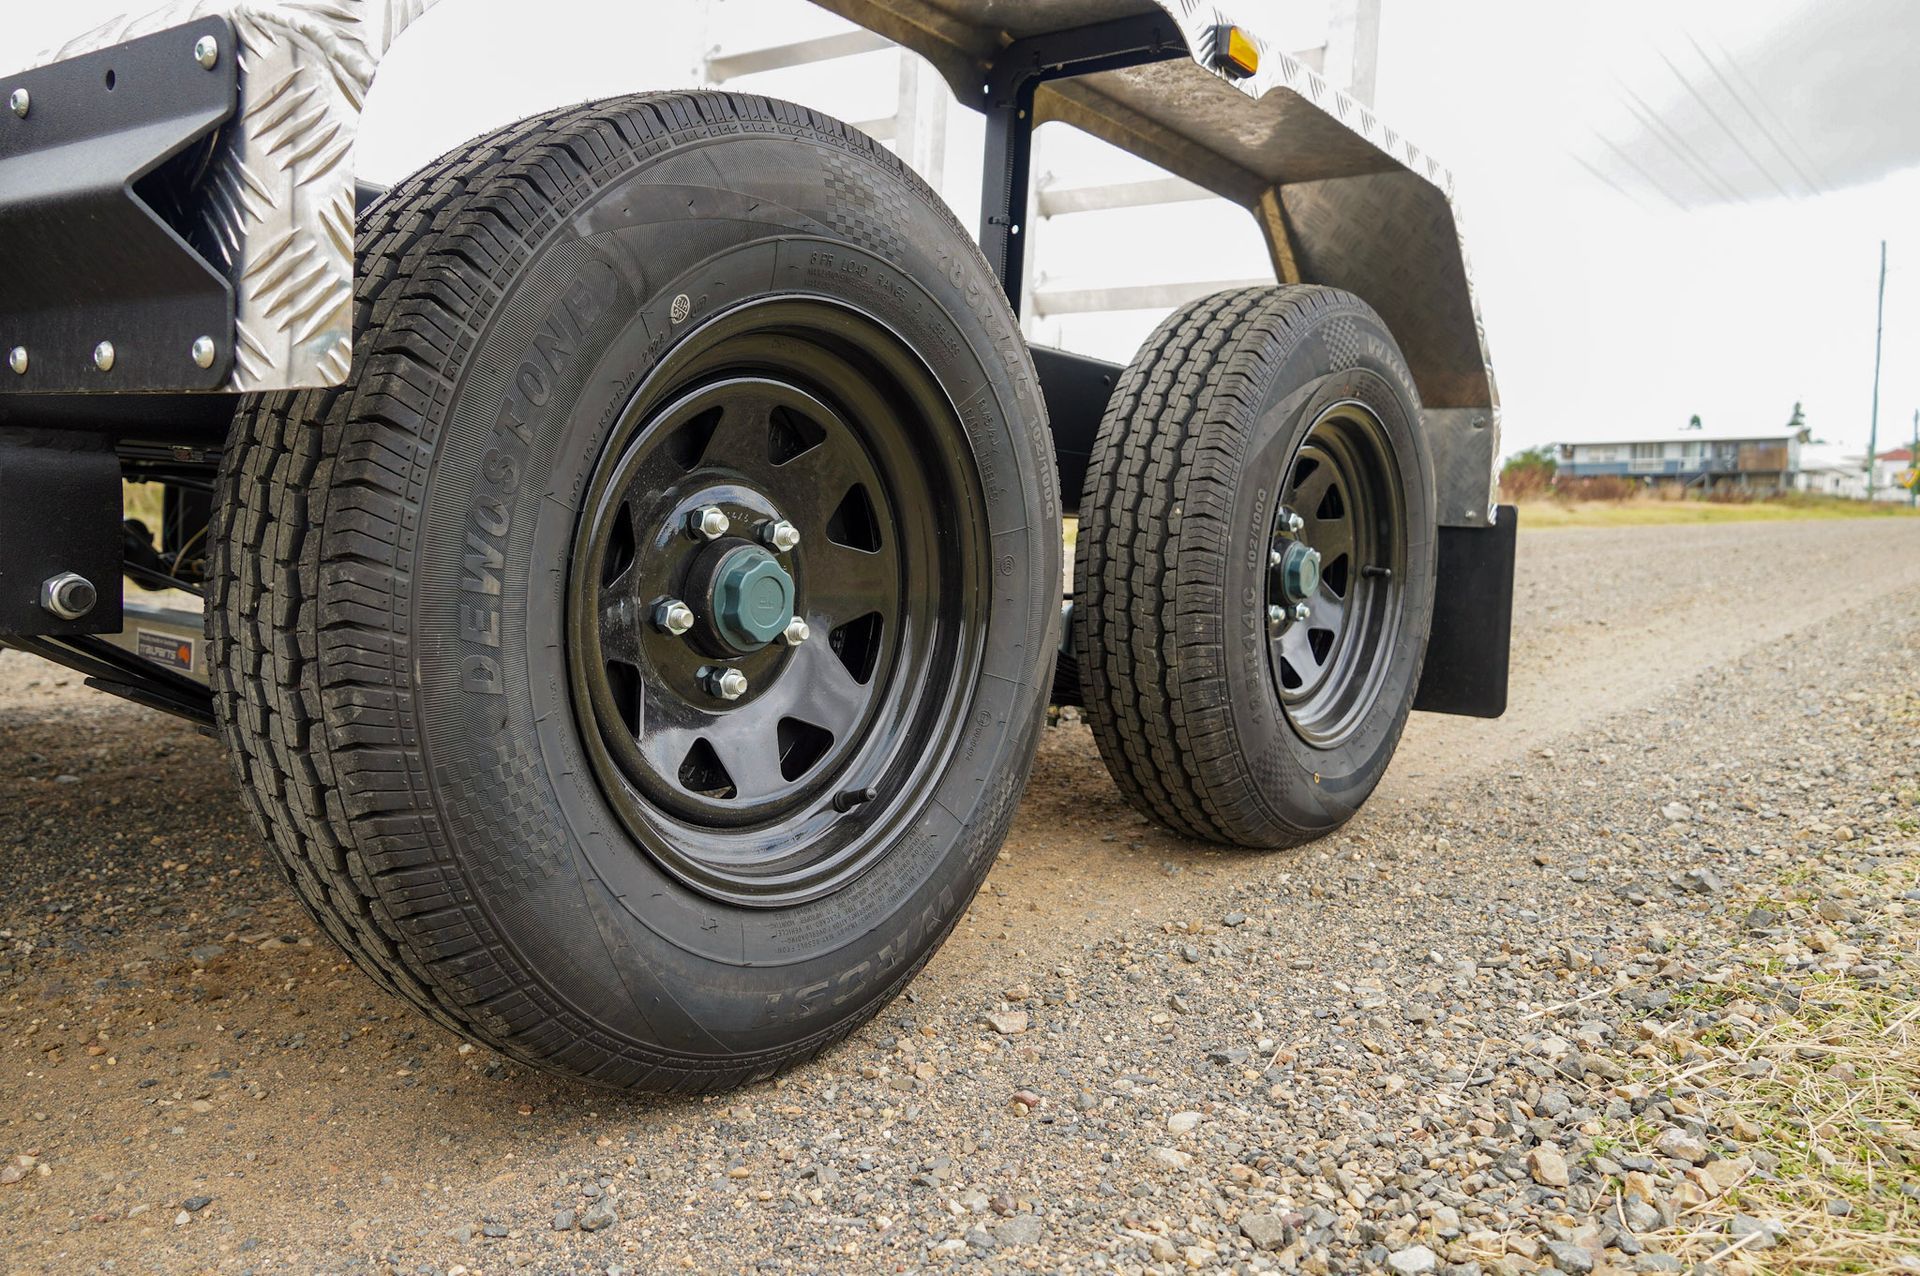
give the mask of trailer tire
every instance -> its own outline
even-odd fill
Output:
[[[352,369],[341,387],[255,397],[240,409],[223,463],[208,602],[216,712],[247,802],[306,907],[369,976],[460,1033],[527,1064],[620,1088],[689,1093],[738,1086],[812,1057],[876,1013],[921,967],[966,909],[1003,839],[1033,759],[1058,642],[1059,500],[1044,407],[1017,323],[979,251],[929,188],[865,135],[798,106],[735,94],[631,96],[554,112],[477,139],[399,184],[361,218]],[[693,628],[656,602],[685,600]]]
[[[1353,815],[1383,776],[1417,689],[1432,610],[1435,546],[1432,462],[1419,422],[1419,400],[1399,350],[1377,315],[1357,298],[1328,287],[1286,286],[1227,291],[1187,304],[1161,324],[1123,375],[1104,415],[1090,460],[1077,537],[1075,639],[1085,710],[1110,774],[1138,811],[1187,836],[1258,849],[1289,846],[1328,832]],[[1290,511],[1304,515],[1297,535],[1287,523]]]

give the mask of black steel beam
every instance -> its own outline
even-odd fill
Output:
[[[989,67],[976,106],[987,118],[979,241],[983,251],[1017,314],[1024,273],[1023,241],[1031,182],[1033,103],[1038,86],[1047,81],[1142,65],[1188,55],[1180,28],[1164,12],[1124,18],[1020,39],[1000,51]]]
[[[0,635],[66,635],[117,632],[122,626],[121,579],[123,557],[121,471],[120,461],[106,440],[86,435],[0,431]],[[91,585],[96,599],[81,615],[64,617],[44,604],[45,583],[65,573],[75,573]]]
[[[217,132],[236,108],[238,77],[234,29],[217,15],[5,78],[6,108],[0,110],[0,394],[213,390],[222,386],[233,362],[234,292],[226,275],[189,241],[201,232],[196,214]]]

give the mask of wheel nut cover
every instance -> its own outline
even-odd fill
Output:
[[[1321,576],[1321,558],[1318,552],[1298,542],[1293,542],[1286,549],[1282,563],[1283,589],[1289,598],[1297,601],[1312,598],[1319,588]]]
[[[714,628],[728,643],[749,650],[764,646],[783,634],[793,617],[794,581],[766,551],[754,545],[743,545],[727,553],[714,576],[712,620]]]

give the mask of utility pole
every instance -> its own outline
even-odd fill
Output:
[[[1866,460],[1866,497],[1870,503],[1873,499],[1875,469],[1877,458],[1877,421],[1880,380],[1882,332],[1883,327],[1886,266],[1886,240],[1880,242],[1880,263],[1876,325],[1875,367],[1869,444]]]

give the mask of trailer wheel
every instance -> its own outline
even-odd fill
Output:
[[[1418,421],[1419,403],[1402,357],[1380,319],[1357,298],[1325,287],[1294,286],[1230,291],[1199,300],[1175,312],[1153,334],[1122,378],[1103,418],[1088,471],[1076,548],[1076,641],[1087,715],[1115,783],[1142,813],[1189,836],[1250,847],[1285,847],[1327,832],[1349,818],[1377,785],[1397,744],[1417,687],[1431,617],[1435,549],[1432,464]]]
[[[966,908],[998,848],[1031,765],[1058,639],[1059,509],[1045,412],[1017,325],[982,257],[936,196],[863,134],[793,105],[734,94],[636,96],[555,112],[480,139],[393,188],[361,225],[355,360],[341,388],[259,398],[243,407],[225,461],[211,610],[217,711],[249,802],[307,907],[368,974],[458,1031],[530,1064],[624,1088],[691,1092],[742,1084],[814,1055],[875,1013],[927,959]]]

